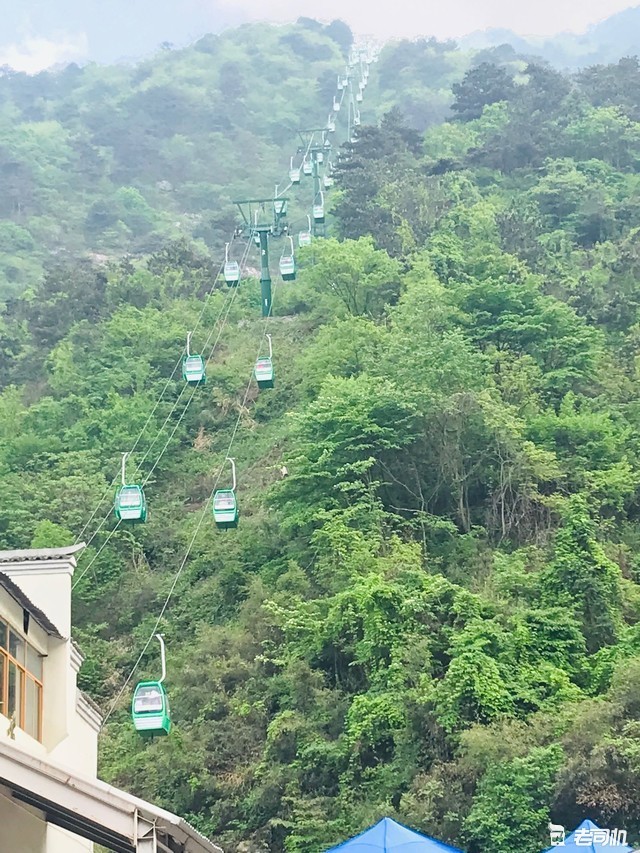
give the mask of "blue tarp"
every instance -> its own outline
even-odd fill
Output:
[[[632,853],[633,848],[620,842],[620,836],[618,830],[603,830],[587,818],[571,834],[567,835],[563,843],[548,848],[544,853],[612,853]]]
[[[447,845],[416,832],[389,818],[385,818],[362,833],[325,852],[328,853],[375,853],[462,853],[458,849]],[[623,853],[619,849],[616,853]]]

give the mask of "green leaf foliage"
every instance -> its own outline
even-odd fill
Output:
[[[23,548],[87,541],[73,581],[74,633],[87,656],[79,682],[110,714],[100,740],[100,772],[105,779],[181,814],[231,852],[320,853],[387,814],[473,853],[544,850],[549,820],[574,828],[585,816],[640,841],[640,533],[640,289],[637,61],[566,75],[507,49],[468,55],[434,39],[389,44],[372,70],[356,139],[334,149],[335,188],[327,194],[327,234],[299,252],[297,280],[275,283],[277,257],[288,244],[272,235],[273,316],[262,319],[257,257],[251,254],[239,288],[227,288],[219,276],[225,239],[237,225],[230,199],[263,192],[264,176],[286,175],[300,122],[322,122],[350,41],[346,26],[301,18],[295,26],[244,26],[132,65],[0,77],[0,270],[3,299],[0,327],[0,547]],[[132,730],[126,681],[158,673],[159,655],[152,642],[133,674],[141,650],[158,627],[166,637],[173,731],[165,740],[141,741]],[[112,507],[122,452],[129,450],[128,475],[144,485],[150,513],[145,525],[116,524]],[[229,485],[228,455],[237,461],[240,526],[223,534],[212,523],[212,490]],[[206,362],[207,384],[188,388],[180,376],[187,331]],[[272,336],[276,386],[259,391],[252,377],[257,356],[267,354],[265,331]],[[292,234],[313,201],[305,184],[289,188]]]

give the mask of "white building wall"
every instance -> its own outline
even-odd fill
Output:
[[[98,734],[96,727],[85,719],[82,710],[85,702],[76,691],[74,706],[76,710],[71,719],[68,736],[57,745],[47,756],[54,762],[72,768],[78,773],[90,778],[97,778]]]
[[[46,835],[46,840],[44,853],[87,853],[87,850],[93,850],[92,843],[82,838],[67,831],[52,825],[48,825]]]
[[[27,641],[43,655],[43,679],[49,680],[49,671],[51,674],[51,680],[65,676],[52,665],[51,666],[48,652],[51,644],[51,639],[41,627],[31,619],[28,633],[26,637]],[[23,619],[23,609],[4,589],[0,587],[0,616],[19,632],[20,636],[25,634],[22,629]],[[13,733],[13,738],[17,745],[36,757],[45,758],[47,751],[44,745],[31,737],[16,726]],[[7,735],[11,721],[4,715],[0,713],[0,738]]]
[[[4,788],[0,787],[0,853],[51,853],[46,845],[47,825],[27,807],[17,803]],[[62,849],[55,852],[62,853]]]
[[[76,563],[72,558],[56,559],[23,560],[14,562],[0,563],[0,570],[15,582],[36,607],[40,608],[53,623],[63,637],[69,638],[71,634],[71,584]]]
[[[38,758],[51,761],[89,778],[97,778],[97,748],[100,720],[96,712],[78,690],[76,680],[82,658],[71,640],[71,582],[76,560],[72,557],[66,559],[25,561],[0,563],[0,571],[9,577],[22,591],[54,624],[64,639],[52,638],[31,617],[27,640],[43,655],[43,711],[42,744],[17,727],[10,733],[10,721],[0,713],[0,739],[11,737],[15,746]],[[48,826],[43,820],[3,797],[0,788],[0,853],[91,853],[93,846],[91,842],[53,826]],[[0,587],[0,617],[6,618],[22,636],[23,609],[6,590]]]

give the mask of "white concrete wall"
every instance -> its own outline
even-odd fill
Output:
[[[47,827],[45,822],[34,814],[30,809],[3,795],[4,789],[0,789],[0,853],[51,853],[46,845]],[[62,849],[58,848],[54,853],[62,853]],[[87,848],[83,848],[85,853]]]
[[[27,639],[43,656],[43,711],[42,744],[17,727],[13,733],[13,744],[31,755],[61,765],[90,778],[97,777],[97,733],[95,723],[90,723],[91,713],[78,697],[77,672],[81,660],[70,639],[71,615],[71,580],[76,561],[59,560],[0,565],[0,570],[9,575],[34,604],[46,614],[63,636],[62,640],[50,636],[31,618]],[[47,824],[39,817],[3,797],[0,788],[0,853],[91,853],[93,846],[91,842]],[[5,590],[0,587],[0,617],[5,619],[23,636],[23,609]],[[0,713],[0,739],[9,737],[10,720]]]
[[[75,685],[75,675],[71,668],[69,658],[69,642],[60,641],[50,637],[48,655],[44,662],[43,675],[43,743],[48,752],[53,752],[56,748],[69,734],[71,722],[70,718],[75,712],[74,706],[69,704],[69,697]]]
[[[87,840],[44,821],[39,813],[13,800],[10,796],[4,797],[0,788],[0,853],[86,853],[93,850],[93,844]]]
[[[62,559],[41,560],[0,563],[0,570],[14,581],[32,602],[43,611],[56,627],[63,637],[68,638],[71,633],[71,583],[75,565],[75,559]]]
[[[93,845],[88,841],[63,829],[50,825],[47,827],[45,853],[86,853],[93,850]]]
[[[97,778],[97,752],[98,734],[76,711],[73,715],[68,736],[51,751],[48,756],[53,762],[68,766],[81,774],[90,778]]]
[[[78,712],[77,671],[81,661],[70,639],[61,640],[48,636],[40,626],[31,619],[27,641],[43,655],[43,706],[42,745],[16,728],[15,735],[16,741],[28,751],[40,757],[48,754],[52,760],[66,765],[84,775],[95,777],[97,773],[97,731]],[[4,589],[0,588],[0,615],[22,635],[23,610]],[[54,593],[61,590],[70,596],[70,573],[57,570],[52,573],[43,570],[40,579],[40,597],[47,599],[46,588],[51,584]],[[28,587],[34,578],[34,569],[30,568],[24,575],[16,569],[13,573],[13,581],[35,602],[36,597]],[[58,602],[57,613],[65,619],[70,606],[67,601],[67,612]],[[0,737],[7,730],[0,713]],[[43,607],[44,611],[59,629],[53,613]],[[7,574],[6,565],[0,567]]]
[[[4,588],[0,588],[0,616],[10,623],[16,630],[19,634],[24,636],[23,625],[23,609]],[[46,654],[48,649],[48,635],[38,624],[34,619],[30,619],[29,629],[27,638],[31,645],[43,654]]]

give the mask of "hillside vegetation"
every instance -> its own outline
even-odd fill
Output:
[[[87,657],[81,684],[111,713],[102,740],[101,771],[104,777],[185,816],[230,851],[320,852],[387,814],[474,853],[535,853],[548,845],[548,819],[573,827],[585,816],[640,838],[640,576],[639,550],[640,72],[635,59],[569,76],[532,64],[514,80],[508,68],[488,63],[473,66],[452,90],[453,119],[420,134],[394,109],[343,148],[333,199],[333,236],[301,251],[299,280],[274,287],[274,317],[262,320],[258,281],[245,279],[237,291],[213,284],[218,261],[189,243],[170,243],[138,261],[53,266],[34,291],[12,301],[4,315],[0,405],[1,547],[59,545],[81,535],[92,540],[75,576],[75,632]],[[133,732],[128,711],[131,671],[162,613],[175,731],[165,740],[143,743]],[[145,428],[131,461],[148,481],[149,518],[145,526],[112,528],[110,483],[118,474],[119,456]],[[208,380],[185,409],[182,381],[170,378],[186,336],[200,316],[198,347],[209,332],[218,342],[208,360]],[[227,483],[230,448],[238,464],[241,517],[237,531],[216,531],[207,502],[215,486]],[[276,388],[258,393],[250,375],[265,331],[273,335]],[[158,672],[157,649],[149,645],[133,680]],[[374,92],[388,56],[384,53],[371,74]],[[254,131],[268,123],[264,100]],[[127,97],[115,81],[113,99]]]
[[[48,256],[65,257],[88,253],[109,258],[141,254],[159,249],[168,238],[195,237],[201,244],[220,249],[236,221],[232,198],[273,193],[272,176],[285,175],[303,118],[310,128],[323,125],[351,34],[340,21],[326,27],[304,19],[301,24],[283,27],[251,25],[205,37],[184,50],[165,50],[138,65],[67,67],[63,72],[44,72],[33,76],[4,69],[0,76],[0,173],[3,182],[0,203],[0,299],[18,293],[37,279]]]

